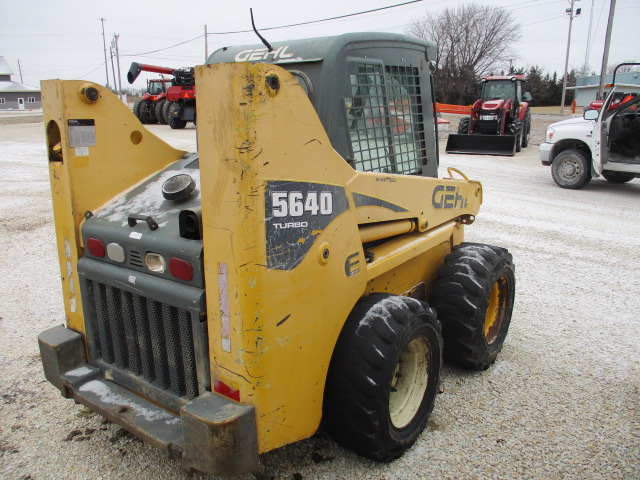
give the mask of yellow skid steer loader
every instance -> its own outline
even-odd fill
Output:
[[[49,166],[67,325],[41,332],[39,341],[46,378],[65,396],[83,404],[180,460],[185,468],[220,475],[235,475],[258,468],[260,454],[313,435],[321,425],[342,445],[381,462],[397,458],[417,440],[434,405],[443,358],[469,368],[484,369],[494,362],[508,332],[515,292],[514,265],[507,249],[463,242],[464,226],[473,222],[482,201],[482,185],[449,168],[449,178],[437,178],[438,157],[432,85],[428,66],[430,45],[412,37],[390,34],[351,34],[279,43],[269,49],[253,46],[222,49],[212,54],[205,66],[196,66],[198,153],[175,150],[148,131],[122,103],[104,87],[89,82],[52,80],[42,83]]]

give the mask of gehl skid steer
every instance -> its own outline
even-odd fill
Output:
[[[473,222],[482,201],[482,185],[449,168],[449,178],[437,178],[438,158],[432,83],[428,66],[429,43],[396,34],[349,34],[340,36],[218,50],[196,71],[198,154],[175,150],[146,130],[119,100],[100,85],[78,81],[45,80],[42,85],[52,193],[67,325],[49,329],[38,336],[46,378],[67,397],[85,405],[181,461],[186,469],[231,476],[259,468],[259,454],[314,435],[321,424],[341,444],[379,462],[401,457],[423,431],[437,394],[443,358],[472,369],[489,368],[501,349],[511,320],[515,286],[513,259],[505,248],[463,242],[463,227]]]

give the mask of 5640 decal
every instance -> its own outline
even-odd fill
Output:
[[[344,187],[319,183],[284,180],[271,180],[266,182],[265,201],[265,227],[267,250],[267,268],[277,270],[292,270],[303,260],[318,237],[333,220],[348,209],[348,203]]]
[[[315,215],[331,215],[333,212],[333,196],[331,191],[309,191],[305,192],[299,191],[277,191],[271,193],[272,216],[278,218],[290,216],[293,217],[301,217],[306,214]]]

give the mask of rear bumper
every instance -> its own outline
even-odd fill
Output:
[[[255,411],[252,406],[242,405],[215,393],[207,392],[181,407],[179,413],[169,411],[127,389],[111,381],[102,370],[86,363],[84,342],[80,334],[61,326],[57,326],[41,333],[38,338],[43,365],[46,378],[61,391],[62,395],[86,406],[145,441],[156,446],[172,457],[182,461],[184,468],[221,476],[234,476],[254,470],[259,466]]]
[[[552,158],[551,154],[553,149],[554,144],[545,142],[545,143],[540,144],[540,158],[542,165],[550,166],[552,162]]]

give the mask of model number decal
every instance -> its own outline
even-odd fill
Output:
[[[307,214],[314,215],[331,215],[333,212],[333,199],[332,192],[326,191],[310,191],[306,192],[296,191],[278,191],[272,193],[272,216],[278,218],[290,216],[293,217],[301,217]]]

